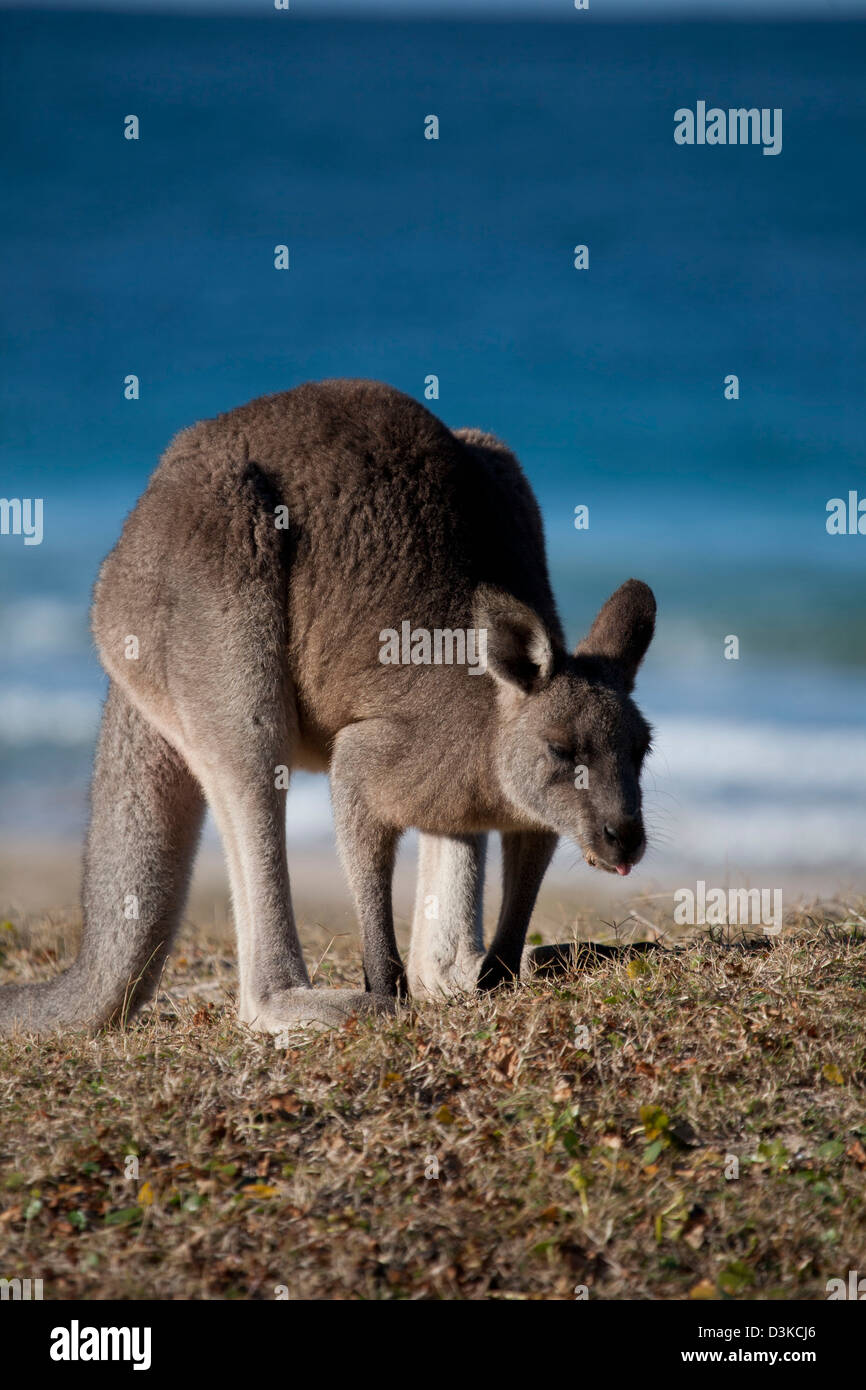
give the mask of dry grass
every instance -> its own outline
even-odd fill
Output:
[[[0,1276],[43,1277],[46,1298],[272,1298],[281,1284],[292,1298],[565,1298],[584,1285],[592,1298],[824,1298],[827,1279],[866,1268],[866,945],[856,911],[833,922],[801,914],[773,942],[682,941],[674,948],[587,962],[581,970],[479,1000],[425,1006],[396,1019],[351,1022],[337,1033],[292,1036],[286,1049],[239,1028],[227,996],[235,981],[228,947],[186,933],[156,1008],[122,1032],[42,1043],[0,1042]],[[3,981],[29,975],[35,938],[26,924],[4,930]],[[358,978],[354,943],[339,943],[326,966],[334,982]],[[309,929],[308,957],[328,933]],[[41,940],[57,940],[57,922],[41,927]]]

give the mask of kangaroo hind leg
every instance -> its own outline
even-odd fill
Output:
[[[79,956],[69,970],[49,981],[0,989],[0,1033],[20,1030],[46,1032],[61,1028],[93,1028],[126,1017],[153,993],[182,911],[204,811],[202,791],[181,757],[112,681],[104,709],[91,789],[91,813],[86,852],[83,895],[84,925]]]
[[[364,992],[310,987],[292,907],[286,847],[285,818],[287,784],[297,733],[297,716],[283,639],[269,645],[260,624],[243,622],[250,610],[237,611],[230,623],[224,606],[219,641],[208,647],[211,666],[209,688],[231,691],[230,699],[202,699],[200,685],[188,685],[178,707],[189,760],[201,782],[218,825],[226,853],[238,944],[241,1020],[259,1031],[277,1033],[295,1024],[338,1025],[353,1013],[369,1011],[374,1002]],[[251,625],[256,635],[251,645],[246,635]]]
[[[365,994],[311,989],[292,912],[285,838],[286,784],[297,736],[297,715],[289,664],[287,581],[291,563],[285,534],[275,527],[276,495],[267,476],[243,454],[234,460],[225,441],[206,433],[196,456],[193,440],[182,443],[190,457],[172,456],[157,474],[102,573],[96,626],[104,661],[180,753],[198,780],[214,813],[226,853],[238,945],[241,1020],[260,1030],[278,1032],[295,1023],[334,1024],[371,1005]],[[124,632],[142,633],[138,660],[112,659]]]

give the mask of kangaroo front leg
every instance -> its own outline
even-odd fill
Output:
[[[481,968],[478,987],[488,990],[519,976],[525,937],[540,885],[557,843],[557,836],[550,832],[519,832],[502,834],[503,858],[503,899],[496,933]]]
[[[352,892],[358,916],[366,987],[372,994],[406,998],[408,987],[394,932],[392,898],[392,881],[395,853],[400,832],[375,809],[367,781],[375,758],[374,731],[361,723],[343,730],[337,737],[331,764],[331,787],[339,852]]]
[[[410,988],[413,995],[447,996],[475,989],[484,952],[482,912],[486,835],[443,836],[421,833],[419,840],[418,874],[408,967]]]

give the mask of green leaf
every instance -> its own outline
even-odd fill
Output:
[[[778,1172],[788,1163],[789,1153],[782,1140],[777,1139],[772,1141],[764,1141],[758,1144],[757,1152],[759,1159],[769,1161]]]
[[[845,1151],[845,1145],[843,1141],[837,1140],[832,1140],[826,1142],[819,1147],[817,1151],[817,1156],[822,1159],[835,1159],[841,1157]]]
[[[718,1286],[725,1294],[734,1295],[742,1292],[749,1287],[754,1284],[754,1275],[751,1269],[742,1261],[737,1260],[728,1265],[721,1273],[718,1278]]]
[[[562,1144],[569,1156],[574,1157],[579,1148],[579,1138],[577,1134],[573,1129],[569,1129],[562,1134]]]
[[[644,1126],[647,1139],[652,1140],[666,1133],[670,1125],[670,1116],[659,1107],[646,1105],[640,1108],[640,1118]]]
[[[142,1211],[140,1207],[136,1206],[116,1210],[107,1213],[104,1218],[104,1224],[108,1226],[122,1226],[135,1224],[142,1219]]]

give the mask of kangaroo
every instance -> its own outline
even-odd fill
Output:
[[[0,1031],[98,1027],[125,1017],[154,992],[183,907],[206,803],[214,813],[226,855],[238,945],[240,1020],[263,1032],[296,1024],[335,1025],[358,1012],[392,1010],[403,997],[493,988],[517,977],[535,896],[560,835],[577,842],[591,866],[625,875],[645,851],[639,778],[651,731],[629,695],[654,630],[655,600],[647,585],[631,578],[609,598],[573,655],[567,653],[549,579],[539,508],[517,460],[500,440],[474,429],[451,430],[413,399],[376,381],[328,380],[266,397],[180,432],[167,450],[99,572],[91,624],[109,685],[95,759],[83,884],[84,927],[79,956],[55,979],[0,989]],[[353,893],[360,929],[365,991],[311,987],[292,914],[285,834],[286,784],[293,767],[329,772],[340,855]],[[383,661],[383,638],[408,620],[417,630],[467,630],[486,637],[486,665]],[[390,884],[396,847],[407,827],[420,831],[418,886],[407,972],[397,951]],[[492,942],[485,951],[481,915],[485,844],[491,830],[503,836],[503,904]]]

